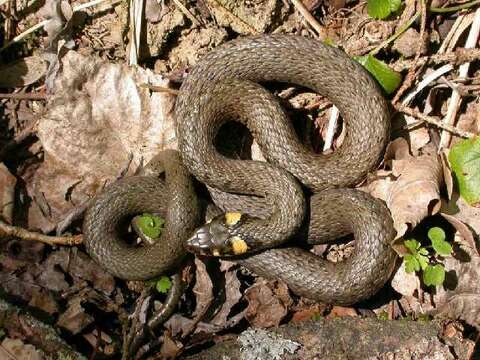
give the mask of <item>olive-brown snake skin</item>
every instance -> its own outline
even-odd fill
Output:
[[[223,228],[224,244],[206,242],[202,235],[214,228],[210,224],[194,233],[193,228],[199,223],[197,201],[185,170],[166,169],[166,178],[184,178],[173,191],[173,185],[155,185],[162,182],[147,177],[126,179],[108,189],[94,201],[87,212],[84,225],[85,244],[92,257],[115,275],[127,279],[146,279],[166,271],[184,255],[182,244],[188,239],[188,247],[203,252],[217,246],[227,251],[232,238],[241,238],[255,254],[248,253],[237,261],[259,275],[284,280],[295,293],[323,302],[343,304],[355,303],[372,295],[382,287],[391,274],[396,256],[390,244],[394,236],[393,224],[388,210],[382,202],[358,190],[337,189],[356,185],[378,165],[389,137],[389,112],[386,102],[376,84],[363,68],[341,51],[314,40],[296,36],[273,35],[235,40],[206,55],[194,68],[183,83],[177,98],[175,113],[180,152],[185,166],[196,179],[219,192],[233,193],[231,204],[217,204],[225,210],[242,212],[240,224]],[[257,83],[270,81],[282,82],[304,86],[325,96],[337,106],[346,124],[346,135],[340,148],[331,155],[313,154],[302,145],[275,97]],[[119,237],[115,232],[116,223],[129,214],[148,211],[163,212],[171,226],[156,245],[137,249],[121,245]],[[212,144],[219,128],[225,121],[233,119],[244,123],[252,133],[268,162],[231,159],[220,155]],[[353,256],[335,265],[297,247],[270,248],[283,244],[286,240],[304,237],[311,244],[324,242],[354,232],[356,242]],[[256,217],[256,203],[261,207],[270,206],[266,216]],[[179,220],[182,225],[172,230]]]

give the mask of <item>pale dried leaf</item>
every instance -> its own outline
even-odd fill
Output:
[[[371,182],[368,186],[368,190],[372,195],[385,201],[391,212],[398,238],[404,235],[407,230],[416,226],[426,217],[435,214],[439,211],[441,205],[440,194],[440,190],[443,180],[441,162],[436,154],[427,154],[416,157],[406,156],[404,151],[402,154],[407,158],[392,160],[392,173],[386,176],[382,171],[382,177]]]
[[[442,206],[442,214],[446,214],[451,216],[465,224],[474,231],[477,238],[480,236],[480,208],[471,206],[466,203],[461,197],[449,201]],[[467,233],[461,232],[465,237],[468,242],[469,237]],[[459,232],[461,230],[453,223],[452,223]],[[449,218],[446,219],[450,221]]]
[[[38,135],[45,152],[45,159],[28,190],[33,199],[38,199],[44,196],[51,212],[50,223],[56,224],[64,215],[78,204],[82,204],[97,191],[101,190],[106,183],[114,180],[131,161],[130,169],[136,169],[140,164],[148,162],[155,154],[167,147],[174,147],[175,134],[173,120],[171,116],[174,104],[174,96],[164,92],[151,93],[145,84],[167,87],[169,82],[149,71],[118,64],[112,64],[80,55],[74,52],[69,52],[62,60],[63,70],[56,82],[56,92],[50,103],[49,110],[39,123]],[[32,227],[48,228],[41,213],[33,206],[29,221]]]
[[[16,178],[11,174],[6,166],[2,163],[0,163],[0,218],[5,221],[11,224],[12,220],[15,200],[15,194]]]
[[[471,229],[464,223],[458,219],[454,216],[442,213],[441,212],[441,216],[445,218],[457,231],[461,238],[460,242],[464,242],[465,245],[476,251],[477,255],[479,255],[478,248],[473,234]]]
[[[0,66],[0,88],[10,88],[23,87],[35,83],[44,76],[47,69],[47,65],[43,59],[38,56],[30,56],[18,60],[9,64]]]
[[[420,288],[420,280],[415,272],[409,273],[405,272],[405,264],[404,261],[400,267],[399,267],[392,280],[391,283],[392,288],[399,293],[404,296],[412,297],[414,294],[414,292]]]
[[[449,257],[444,260],[444,263],[447,274],[446,281],[443,287],[439,288],[434,298],[437,305],[438,313],[442,316],[461,319],[467,322],[467,323],[480,329],[480,257],[476,251],[465,246],[461,246],[460,250],[455,252],[464,252],[456,257]]]

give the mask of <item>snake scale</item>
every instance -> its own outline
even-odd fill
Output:
[[[357,184],[378,165],[389,137],[390,122],[387,104],[376,84],[365,70],[340,50],[303,37],[284,35],[270,35],[234,40],[206,55],[193,69],[183,83],[176,101],[175,116],[180,155],[170,151],[159,156],[165,170],[165,180],[149,176],[137,176],[118,181],[96,197],[87,211],[84,224],[85,245],[91,256],[114,275],[126,279],[147,279],[172,270],[185,256],[186,248],[202,254],[230,254],[232,243],[239,239],[247,245],[247,253],[234,259],[255,273],[269,278],[282,279],[297,294],[328,303],[351,304],[371,296],[383,286],[392,272],[396,256],[390,245],[395,233],[389,212],[382,202],[361,191],[346,188]],[[274,96],[258,84],[271,81],[289,83],[306,87],[325,96],[337,106],[346,124],[346,135],[340,148],[328,155],[312,153],[298,141],[292,126]],[[213,144],[219,128],[228,120],[239,121],[246,125],[258,143],[267,162],[232,159],[219,154]],[[121,241],[117,229],[129,216],[144,212],[159,212],[168,220],[162,238],[152,246],[132,247]],[[224,212],[240,212],[240,220],[232,224],[223,221],[224,215],[199,228],[201,210],[194,191],[190,174],[213,190],[212,197],[219,193],[231,193],[230,204],[218,204]],[[289,242],[285,248],[285,240],[303,238],[308,244],[323,243],[352,232],[356,240],[353,256],[335,265]],[[261,217],[254,214],[256,206],[270,208]]]

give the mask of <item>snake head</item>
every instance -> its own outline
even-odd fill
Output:
[[[246,242],[239,237],[233,234],[233,230],[239,225],[241,218],[241,213],[226,213],[226,214],[216,217],[206,224],[197,229],[191,237],[186,242],[186,247],[188,251],[201,255],[212,256],[220,256],[239,255],[245,253],[248,249]]]

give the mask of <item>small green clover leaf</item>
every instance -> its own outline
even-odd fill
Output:
[[[150,214],[144,214],[138,218],[138,226],[143,233],[147,236],[153,239],[157,238],[161,235],[165,222],[165,220],[160,217]]]
[[[444,230],[438,227],[432,227],[428,232],[427,236],[428,236],[432,243],[432,246],[435,251],[438,255],[446,256],[450,255],[452,251],[452,247],[451,244],[446,241],[445,240],[446,236]]]
[[[410,254],[416,254],[417,250],[418,249],[420,248],[420,244],[417,240],[411,239],[413,240],[405,240],[404,243],[405,247],[412,253]]]
[[[172,287],[172,283],[169,277],[167,276],[162,276],[161,278],[157,280],[155,284],[156,290],[160,293],[166,294],[170,289]]]
[[[423,280],[426,286],[436,286],[440,285],[444,282],[445,278],[445,271],[444,267],[440,264],[435,264],[437,265],[428,265],[424,271],[423,274]]]
[[[411,273],[420,270],[420,266],[419,262],[415,256],[411,254],[406,254],[404,257],[405,266],[405,270],[407,273]]]

